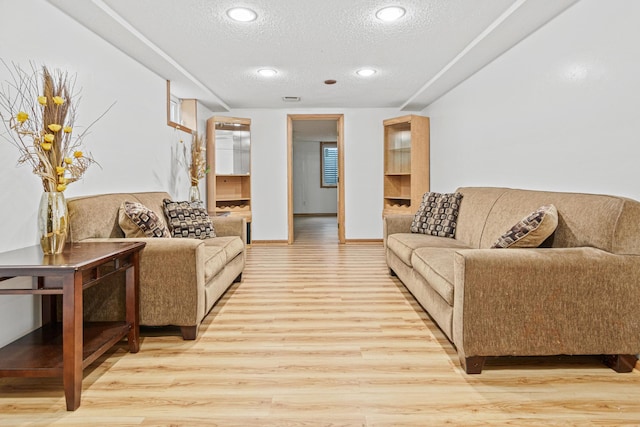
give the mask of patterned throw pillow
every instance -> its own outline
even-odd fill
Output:
[[[142,204],[137,202],[132,202],[124,201],[120,207],[119,212],[119,224],[124,233],[126,238],[145,237],[171,237],[168,229],[163,219],[154,212]]]
[[[556,207],[551,204],[539,208],[525,217],[499,238],[491,248],[533,248],[537,247],[545,241],[556,229],[558,222],[558,216]]]
[[[463,197],[461,193],[442,193],[428,192],[423,195],[423,199],[411,225],[411,232],[451,238],[455,237],[455,233],[460,204]]]
[[[173,237],[178,237],[204,239],[215,237],[215,230],[212,222],[204,206],[202,201],[173,201],[169,199],[163,199],[165,214]]]

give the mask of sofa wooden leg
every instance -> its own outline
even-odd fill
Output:
[[[242,281],[242,273],[240,273],[233,281],[233,283],[238,283]]]
[[[182,336],[184,340],[195,340],[197,336],[198,330],[198,325],[193,325],[195,326],[182,326],[180,327]]]
[[[615,371],[619,373],[627,373],[631,372],[634,368],[638,359],[635,355],[621,354],[615,355],[605,355],[604,363]]]
[[[485,356],[475,356],[473,357],[468,357],[463,360],[461,360],[463,368],[467,374],[481,374],[486,358]]]
[[[391,277],[397,277],[397,275],[393,269],[389,268],[389,273]]]

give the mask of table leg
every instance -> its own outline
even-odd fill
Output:
[[[58,322],[57,316],[56,307],[56,295],[42,295],[41,305],[42,321],[43,325],[50,323]]]
[[[76,410],[80,405],[83,374],[83,328],[82,273],[76,272],[76,273],[65,276],[63,280],[63,305],[62,309],[63,331],[63,380],[67,410]]]
[[[139,287],[139,263],[140,253],[136,251],[132,256],[132,266],[126,270],[126,320],[130,325],[128,336],[129,351],[136,354],[139,350]]]

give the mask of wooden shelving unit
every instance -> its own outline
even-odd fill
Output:
[[[250,242],[250,226],[252,218],[251,203],[251,158],[250,119],[218,116],[213,116],[207,120],[207,164],[211,166],[211,171],[207,176],[207,209],[210,215],[239,215],[244,217],[247,222],[247,237]]]
[[[384,172],[383,195],[383,216],[396,213],[415,213],[420,204],[423,194],[430,189],[429,126],[429,117],[408,115],[384,121]]]

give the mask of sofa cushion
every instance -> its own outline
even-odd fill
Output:
[[[464,242],[473,248],[480,248],[481,240],[487,218],[496,202],[509,189],[503,188],[473,187],[461,187],[455,190],[462,194],[464,203],[461,203],[458,217],[456,223],[456,233],[455,238],[460,241]],[[529,209],[516,218],[521,218]],[[498,235],[507,229],[504,226]],[[516,220],[507,222],[510,226]]]
[[[593,247],[618,254],[631,254],[640,255],[640,240],[635,237],[640,227],[640,202],[620,197],[605,195],[509,189],[496,200],[484,224],[479,248],[490,248],[502,234],[523,217],[540,206],[552,203],[558,210],[558,227],[549,239],[543,245],[555,248],[584,247]],[[463,224],[461,217],[468,197],[465,192],[464,201],[459,218],[459,224]]]
[[[421,275],[438,294],[452,307],[454,303],[453,299],[454,293],[454,257],[459,248],[420,248],[415,250],[412,256],[412,263],[415,274]]]
[[[118,223],[127,238],[144,237],[172,237],[162,216],[158,215],[153,211],[141,203],[125,201],[121,205],[119,209],[119,216]]]
[[[225,252],[227,260],[229,261],[233,259],[238,255],[242,253],[244,249],[244,245],[241,239],[237,236],[220,236],[218,237],[204,240],[205,246],[214,246],[223,248]]]
[[[435,236],[410,233],[395,233],[387,237],[387,248],[391,251],[407,265],[412,267],[412,262],[411,258],[414,250],[424,247],[443,248],[452,248],[463,249],[470,248],[465,244],[455,239],[445,238]]]
[[[202,202],[200,201],[173,201],[168,198],[163,200],[165,214],[173,237],[178,237],[204,239],[215,237],[215,230],[212,222]]]
[[[224,248],[217,246],[205,246],[204,250],[205,254],[204,270],[205,274],[205,283],[207,283],[224,268],[227,262],[227,258],[225,253]]]
[[[552,204],[543,206],[532,212],[517,223],[509,230],[505,233],[493,244],[492,248],[534,248],[540,246],[556,229],[558,222],[558,216],[556,207]]]
[[[416,213],[410,229],[412,233],[419,233],[443,237],[455,238],[455,231],[462,193],[439,193],[429,192],[424,194],[420,207]]]

